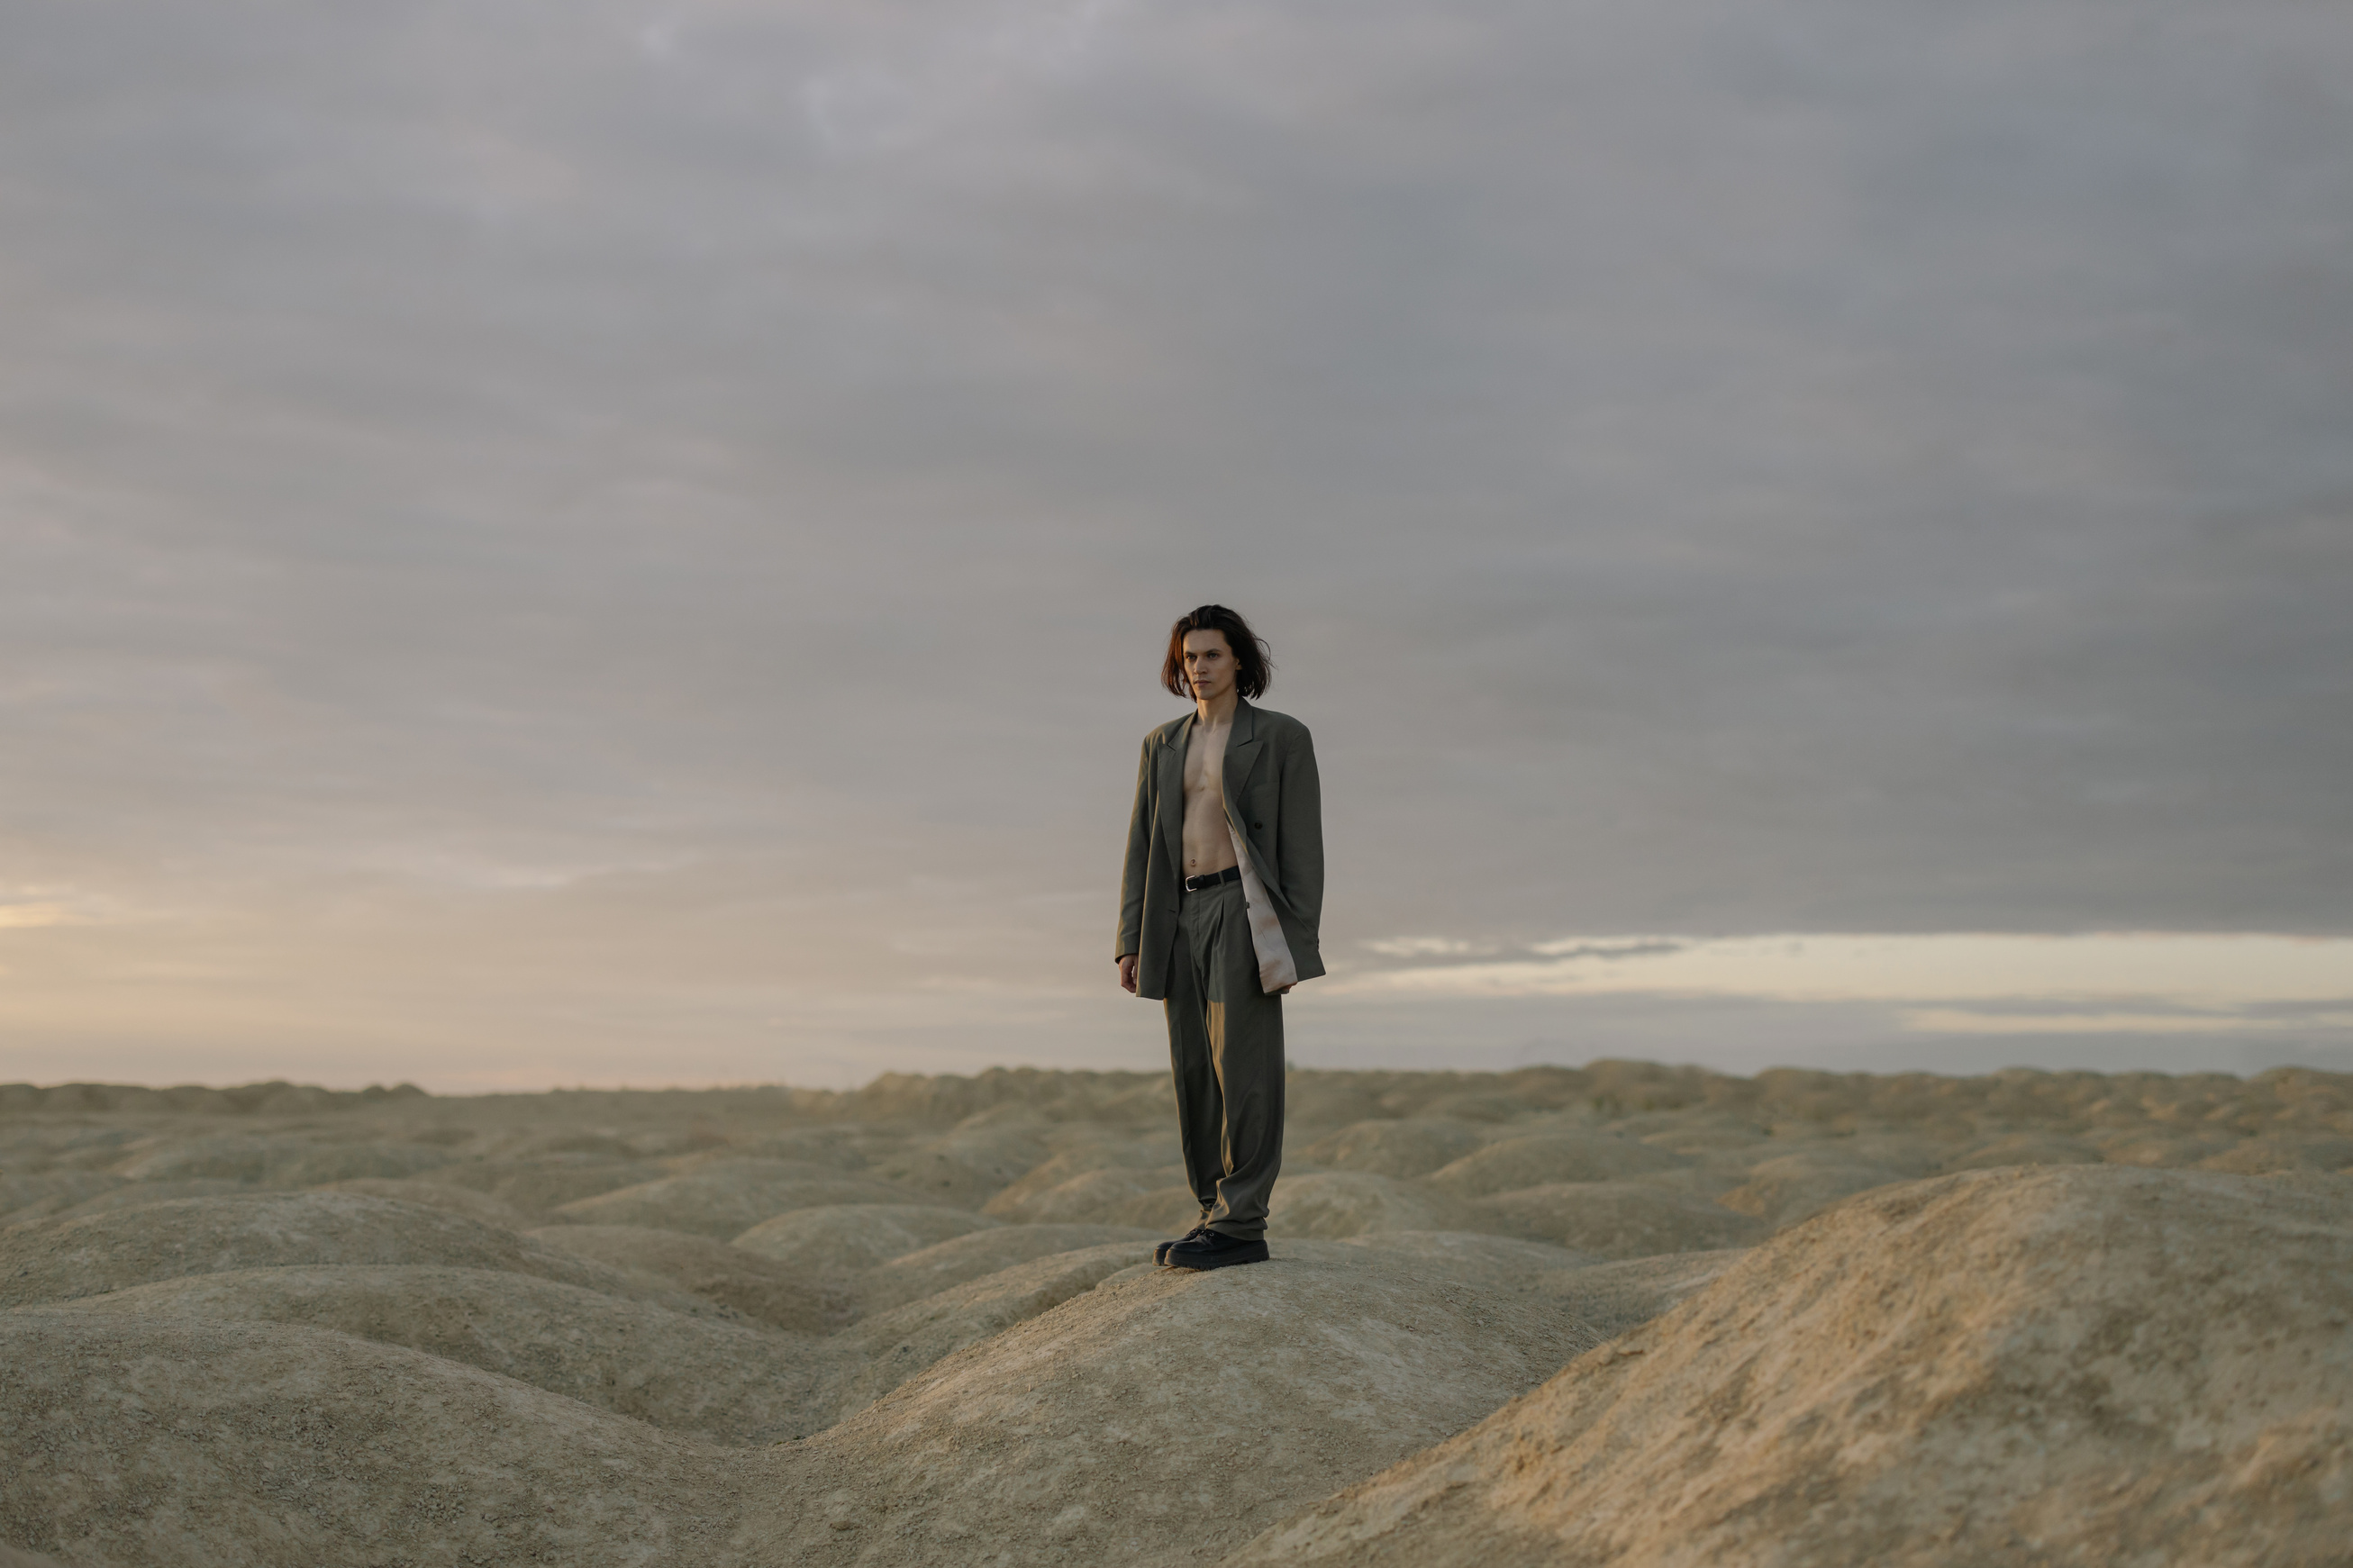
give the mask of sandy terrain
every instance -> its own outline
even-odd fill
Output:
[[[1188,1221],[1164,1079],[1025,1071],[881,1081],[850,1094],[772,1089],[436,1099],[406,1090],[0,1089],[0,1566],[569,1564],[2346,1564],[2353,1553],[2353,1079],[2296,1070],[2242,1079],[2012,1072],[1968,1080],[1777,1072],[1748,1080],[1629,1062],[1495,1075],[1297,1073],[1269,1265],[1196,1276],[1153,1269],[1149,1246]]]

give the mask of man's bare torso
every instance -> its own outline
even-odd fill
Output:
[[[1188,877],[1214,874],[1238,864],[1225,812],[1222,785],[1222,760],[1231,728],[1230,712],[1226,720],[1212,726],[1198,720],[1192,726],[1185,757],[1183,781],[1183,873]]]

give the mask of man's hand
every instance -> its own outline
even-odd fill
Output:
[[[1120,957],[1117,961],[1119,982],[1123,989],[1131,994],[1135,994],[1138,989],[1137,967],[1138,963],[1138,955],[1130,954]]]

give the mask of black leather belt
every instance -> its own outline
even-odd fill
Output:
[[[1186,892],[1201,891],[1226,882],[1239,880],[1240,876],[1240,868],[1236,866],[1229,868],[1219,872],[1184,879],[1183,887]]]

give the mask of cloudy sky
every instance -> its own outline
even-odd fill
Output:
[[[1139,735],[1178,710],[1153,681],[1167,621],[1210,598],[1242,608],[1275,647],[1273,705],[1313,727],[1327,782],[1332,973],[1291,1006],[1297,1060],[1482,1067],[1630,1054],[1736,1068],[2353,1064],[2353,14],[2333,0],[1553,0],[1451,5],[429,0],[142,7],[17,0],[0,9],[0,1079],[419,1081],[432,1088],[866,1079],[880,1070],[1163,1062],[1158,1014],[1112,987],[1114,885]]]

